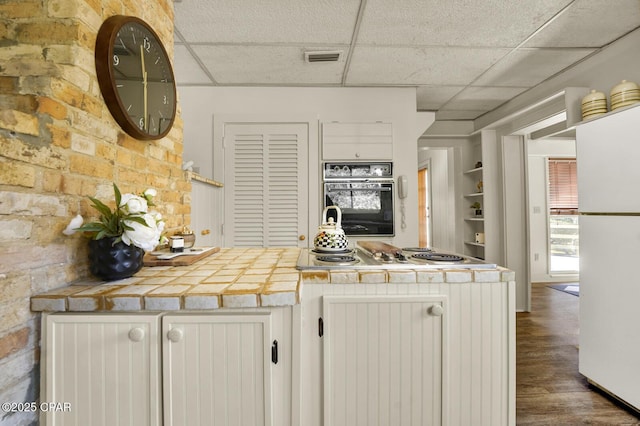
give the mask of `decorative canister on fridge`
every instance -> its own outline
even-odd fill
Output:
[[[314,246],[317,251],[329,251],[334,252],[347,250],[348,246],[348,240],[341,226],[341,222],[342,214],[340,208],[336,206],[328,206],[323,211],[323,223],[319,227],[319,231],[314,239]],[[327,212],[331,209],[335,209],[337,213],[337,223],[331,216],[327,221]]]

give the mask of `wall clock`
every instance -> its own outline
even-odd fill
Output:
[[[103,23],[97,35],[95,54],[96,71],[100,89],[106,104],[113,117],[125,132],[137,139],[146,140],[160,139],[169,132],[174,122],[176,111],[176,87],[170,60],[160,39],[153,29],[145,22],[137,17],[116,15],[109,18]]]

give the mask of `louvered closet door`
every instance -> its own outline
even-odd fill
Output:
[[[226,124],[224,141],[225,157],[225,245],[234,247],[251,246],[306,246],[307,240],[300,240],[300,235],[306,235],[308,220],[308,163],[308,125],[304,123],[283,124],[277,123],[252,123],[248,124]]]

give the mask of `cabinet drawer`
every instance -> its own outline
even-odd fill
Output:
[[[391,160],[393,157],[393,140],[392,127],[391,123],[375,122],[377,123],[323,123],[323,134],[322,138],[323,144],[323,160],[350,160],[354,159],[373,160]]]

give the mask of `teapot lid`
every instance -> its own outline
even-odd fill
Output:
[[[327,221],[318,227],[321,229],[337,229],[337,225],[335,222],[333,217],[329,217]]]

